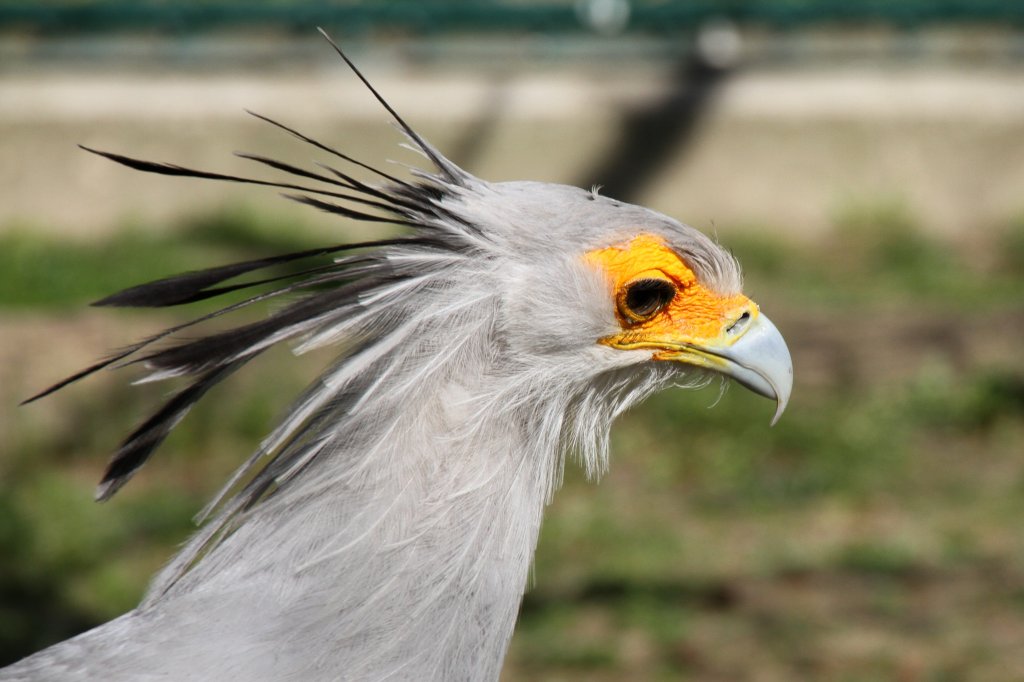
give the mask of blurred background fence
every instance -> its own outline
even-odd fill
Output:
[[[230,153],[238,148],[305,162],[306,151],[243,113],[247,108],[278,118],[370,162],[390,158],[415,164],[382,113],[314,31],[319,24],[333,33],[402,115],[456,161],[488,180],[533,179],[603,186],[602,192],[651,206],[717,235],[745,264],[747,288],[789,339],[797,368],[793,403],[779,426],[768,430],[769,406],[739,391],[658,396],[617,425],[611,474],[596,487],[573,470],[547,516],[536,571],[508,662],[507,680],[1024,680],[1024,280],[1024,4],[1018,1],[946,1],[544,2],[0,2],[0,618],[0,664],[116,615],[134,604],[151,574],[191,531],[191,517],[328,357],[271,356],[190,416],[152,464],[109,505],[92,504],[90,491],[114,445],[167,389],[127,385],[131,370],[99,377],[26,408],[16,402],[109,351],[177,320],[172,314],[105,312],[84,305],[119,288],[174,272],[372,232],[283,202],[271,192],[136,174],[76,150],[76,143],[224,172],[253,172]]]
[[[0,5],[0,21],[19,30],[72,33],[132,30],[184,31],[190,33],[212,29],[269,28],[275,31],[307,31],[310,25],[330,26],[351,33],[381,29],[388,31],[404,30],[419,33],[541,31],[576,33],[595,29],[673,34],[709,21],[723,19],[775,29],[801,29],[818,25],[848,26],[859,23],[910,30],[933,24],[1024,24],[1024,7],[1011,0],[917,0],[845,2],[838,0],[694,0],[685,3],[660,0],[584,0],[580,2],[485,0],[364,0],[360,2],[311,2],[307,0],[264,0],[256,3],[237,0],[201,0],[178,2],[65,2],[46,0],[23,2],[13,0]]]

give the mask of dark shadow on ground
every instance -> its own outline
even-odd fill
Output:
[[[714,97],[733,69],[711,64],[699,50],[694,50],[677,64],[673,71],[669,88],[662,97],[640,108],[627,112],[620,123],[618,135],[601,160],[595,164],[592,170],[575,184],[585,188],[601,186],[601,194],[627,202],[636,202],[646,186],[660,174],[670,159],[677,158],[680,148],[691,144],[711,107]]]

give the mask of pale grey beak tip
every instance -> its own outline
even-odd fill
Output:
[[[788,405],[793,383],[793,369],[791,356],[782,335],[766,315],[759,314],[744,334],[728,349],[720,352],[720,356],[730,361],[731,365],[726,372],[737,382],[758,394],[776,401],[777,407],[770,426],[776,425]]]

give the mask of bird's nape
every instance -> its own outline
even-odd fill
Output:
[[[190,382],[120,443],[101,482],[96,498],[108,499],[132,477],[203,395],[273,346],[288,342],[297,353],[330,345],[339,357],[303,394],[204,510],[205,524],[154,581],[137,610],[0,672],[0,679],[264,679],[497,680],[526,584],[544,507],[560,483],[566,450],[580,451],[585,469],[596,477],[607,467],[607,433],[615,416],[661,388],[723,375],[778,403],[776,418],[787,405],[793,370],[782,336],[742,290],[738,264],[715,240],[666,216],[576,188],[532,182],[488,183],[455,166],[404,121],[328,36],[324,36],[433,168],[398,178],[263,115],[253,115],[333,160],[314,170],[252,153],[240,155],[284,179],[265,179],[199,170],[86,148],[109,160],[147,173],[275,187],[293,200],[347,219],[400,226],[405,234],[356,244],[338,244],[195,271],[128,288],[95,303],[100,306],[169,308],[244,290],[245,298],[137,342],[28,399],[33,401],[104,368],[143,367],[147,382],[181,377]],[[192,338],[197,326],[272,299],[287,301],[261,319]]]

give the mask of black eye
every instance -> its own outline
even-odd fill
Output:
[[[671,282],[660,279],[641,279],[629,284],[620,302],[620,309],[625,316],[635,321],[644,321],[665,307],[675,296],[677,290]]]

